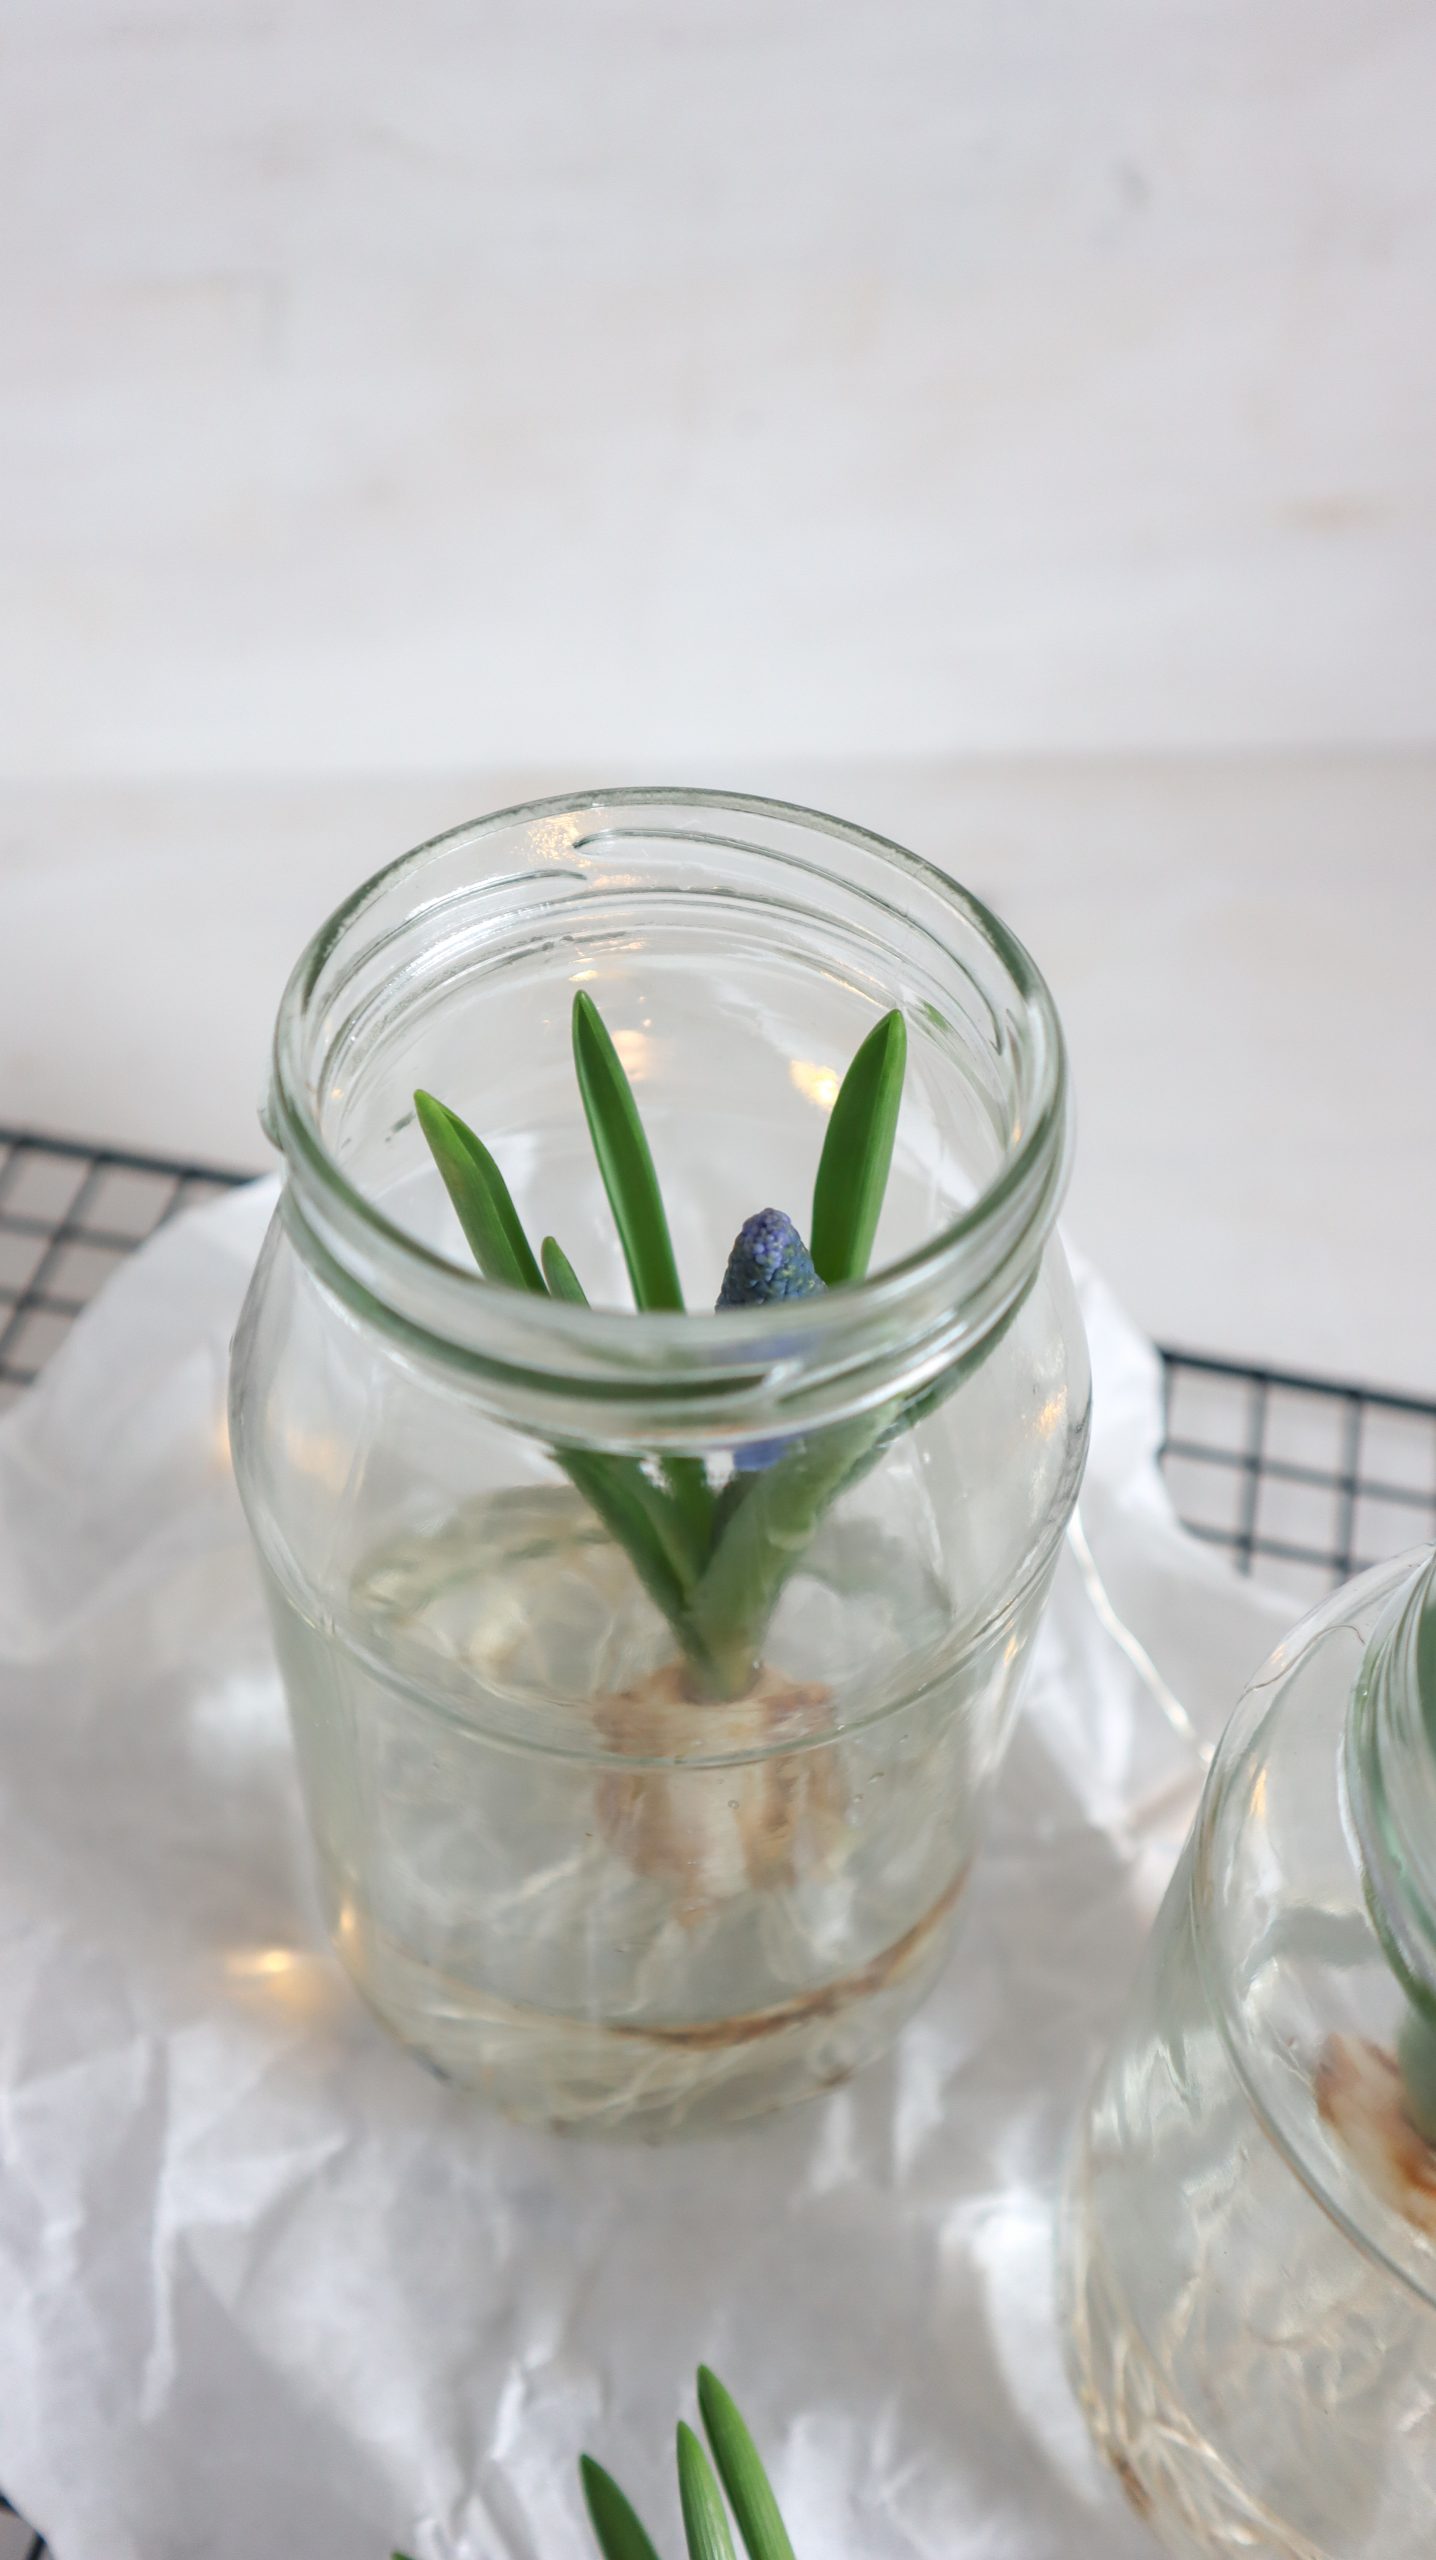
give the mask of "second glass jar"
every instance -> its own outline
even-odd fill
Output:
[[[1436,1562],[1423,1555],[1370,1572],[1302,1623],[1254,1682],[1225,1735],[1126,2014],[1087,2111],[1074,2163],[1066,2222],[1065,2275],[1075,2378],[1098,2443],[1171,2552],[1193,2560],[1428,2560],[1436,2521]]]

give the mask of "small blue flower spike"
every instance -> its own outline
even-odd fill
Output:
[[[731,1250],[717,1304],[718,1309],[764,1305],[813,1293],[823,1287],[807,1247],[792,1221],[783,1213],[768,1207],[747,1218]]]
[[[717,1304],[718,1310],[771,1304],[812,1294],[823,1288],[807,1247],[792,1221],[782,1212],[769,1208],[759,1211],[744,1222],[732,1249]],[[792,1439],[774,1439],[735,1451],[734,1470],[740,1476],[764,1471],[794,1445]]]

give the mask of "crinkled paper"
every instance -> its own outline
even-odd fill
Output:
[[[583,2145],[512,2128],[435,2081],[385,2038],[348,1989],[318,1930],[284,1711],[228,1458],[224,1418],[228,1340],[274,1193],[263,1184],[175,1223],[118,1275],[0,1434],[0,2484],[70,2560],[382,2560],[396,2542],[421,2560],[593,2560],[573,2470],[582,2447],[617,2469],[667,2554],[678,2551],[670,2444],[700,2358],[715,2364],[745,2405],[806,2560],[1142,2560],[1151,2544],[1090,2452],[1064,2376],[1053,2288],[1053,2207],[1071,2126],[1197,1794],[1201,1750],[1292,1610],[1237,1579],[1175,1527],[1156,1476],[1157,1363],[1097,1283],[1083,1284],[1098,1396],[1083,1526],[1112,1607],[1067,1553],[954,1963],[891,2059],[820,2103],[742,2133],[662,2150]],[[1112,1611],[1154,1659],[1157,1681],[1112,1630]],[[1196,1728],[1163,1710],[1164,1681]]]

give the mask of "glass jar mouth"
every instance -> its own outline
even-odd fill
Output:
[[[867,1407],[944,1369],[998,1326],[1026,1291],[1056,1217],[1070,1164],[1071,1118],[1063,1032],[1048,987],[1022,944],[981,901],[923,858],[879,834],[797,804],[706,789],[604,788],[522,803],[449,830],[392,861],[359,887],[315,933],[292,973],[277,1016],[265,1127],[287,1164],[285,1213],[300,1243],[342,1297],[418,1352],[530,1393],[547,1385],[609,1407],[642,1397],[659,1436],[682,1436],[704,1415],[737,1429],[750,1402],[771,1422],[775,1399],[796,1422]],[[924,941],[954,970],[979,956],[989,984],[980,990],[1013,1092],[1000,1160],[973,1197],[926,1241],[859,1281],[772,1308],[640,1313],[612,1305],[578,1306],[497,1287],[411,1233],[353,1179],[326,1135],[324,1108],[359,988],[369,1001],[386,968],[397,981],[409,965],[405,938],[422,931],[438,943],[475,887],[466,855],[482,860],[511,837],[517,859],[485,884],[510,917],[526,886],[595,876],[647,840],[716,863],[768,864],[792,881],[831,882],[823,846],[844,868],[844,887],[879,949],[878,919]]]

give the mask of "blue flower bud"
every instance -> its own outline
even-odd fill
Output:
[[[786,1299],[806,1296],[823,1287],[805,1242],[786,1214],[768,1207],[747,1218],[733,1245],[717,1302],[718,1309],[763,1305]]]
[[[732,1249],[717,1304],[718,1309],[765,1305],[810,1294],[823,1288],[807,1247],[792,1221],[782,1212],[769,1208],[757,1212],[744,1223]],[[760,1472],[775,1463],[795,1442],[790,1438],[757,1443],[735,1452],[734,1465],[739,1475]]]

